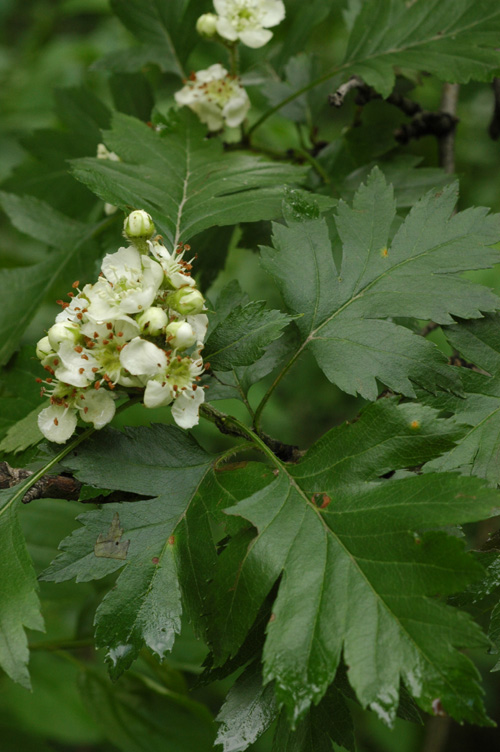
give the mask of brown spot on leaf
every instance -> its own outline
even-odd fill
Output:
[[[94,546],[94,553],[96,557],[125,560],[127,555],[130,540],[126,541],[121,540],[124,530],[120,527],[119,514],[115,513],[111,524],[106,533],[102,533],[98,536],[97,541]]]

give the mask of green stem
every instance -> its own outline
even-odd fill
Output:
[[[222,433],[226,433],[249,438],[252,445],[264,453],[271,461],[275,465],[279,468],[282,468],[282,463],[258,435],[254,431],[232,416],[227,415],[218,411],[210,405],[205,404],[200,407],[200,413],[203,417],[216,425],[220,429]]]
[[[239,76],[239,52],[237,43],[227,45],[229,51],[230,59],[230,71],[231,75],[235,76]]]
[[[260,431],[260,421],[262,412],[273,392],[280,382],[290,369],[301,353],[304,348],[306,343],[304,343],[294,354],[277,376],[265,394],[255,411],[254,424],[254,429],[258,434]]]
[[[29,647],[30,651],[51,651],[69,650],[95,646],[95,640],[91,638],[86,639],[74,640],[70,639],[52,642],[48,641],[41,641],[30,644]]]
[[[308,161],[313,168],[318,174],[322,179],[324,183],[328,185],[331,181],[329,176],[324,169],[320,163],[306,150],[299,149],[301,150],[296,150],[298,154]]]
[[[338,67],[316,79],[290,95],[264,113],[250,128],[247,134],[249,138],[253,132],[258,128],[271,116],[283,107],[311,89],[337,75],[343,68],[348,67],[348,64]]]

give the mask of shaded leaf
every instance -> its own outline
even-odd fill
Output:
[[[253,301],[245,305],[236,307],[224,320],[220,322],[211,334],[206,342],[204,350],[204,358],[210,362],[212,369],[220,371],[227,371],[239,366],[254,364],[263,355],[265,350],[270,343],[281,336],[283,328],[291,321],[291,317],[276,310],[266,309],[266,303],[261,301]]]
[[[22,489],[25,484],[0,491],[0,570],[2,574],[0,584],[0,665],[10,678],[30,689],[30,681],[27,665],[29,656],[28,643],[24,628],[40,630],[45,629],[37,593],[38,587],[35,572],[27,550],[23,534],[18,520],[16,506],[22,496]]]
[[[116,677],[131,665],[144,643],[161,658],[169,651],[180,628],[181,588],[187,613],[198,631],[203,631],[203,589],[216,560],[207,515],[212,482],[210,473],[213,457],[200,448],[192,438],[176,427],[158,425],[150,428],[128,429],[124,435],[112,430],[104,431],[79,448],[65,463],[83,482],[108,488],[151,495],[153,499],[123,504],[108,504],[79,518],[83,525],[61,544],[62,552],[41,576],[42,580],[61,581],[76,577],[78,582],[100,578],[124,566],[115,586],[105,597],[97,610],[95,620],[97,645],[106,648],[111,674]],[[129,542],[125,558],[96,556],[95,544],[101,534],[123,546]]]

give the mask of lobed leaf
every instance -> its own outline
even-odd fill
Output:
[[[431,320],[444,324],[454,323],[452,315],[478,319],[483,311],[492,311],[500,305],[500,299],[489,290],[462,278],[459,273],[472,268],[486,268],[499,260],[499,252],[491,247],[500,237],[500,218],[479,207],[452,215],[456,197],[456,186],[447,186],[437,193],[430,192],[416,204],[390,243],[391,231],[396,215],[393,193],[379,169],[375,167],[365,184],[356,192],[352,208],[341,201],[337,207],[336,226],[344,247],[339,273],[335,266],[327,225],[324,220],[295,217],[287,226],[274,225],[274,249],[262,248],[262,265],[275,279],[288,309],[293,315],[303,314],[297,322],[302,338],[301,350],[310,348],[327,377],[345,391],[373,400],[378,394],[377,379],[393,390],[409,396],[415,396],[414,383],[434,392],[439,388],[459,391],[458,377],[435,346],[392,321],[393,317],[412,317]]]

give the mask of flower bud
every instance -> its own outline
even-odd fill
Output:
[[[204,302],[205,302],[202,294],[198,290],[186,286],[179,289],[167,298],[167,302],[170,307],[185,316],[188,315],[198,314],[203,310]]]
[[[143,210],[135,210],[128,215],[124,222],[124,233],[129,239],[142,238],[151,238],[155,233],[155,227],[151,217],[148,213]]]
[[[47,337],[52,349],[56,351],[62,342],[68,342],[71,344],[77,344],[81,338],[81,333],[78,327],[68,322],[60,322],[55,324],[48,330]]]
[[[47,356],[55,354],[52,349],[48,336],[46,336],[39,340],[36,346],[36,355],[40,360],[44,360]]]
[[[217,16],[212,13],[206,13],[199,17],[196,24],[196,31],[203,37],[209,39],[216,35],[216,30]]]
[[[183,350],[188,348],[194,345],[196,341],[196,335],[190,324],[186,322],[172,322],[166,327],[167,340],[170,346],[176,349]]]
[[[165,328],[168,322],[168,317],[166,313],[162,308],[156,307],[149,307],[138,316],[136,320],[142,332],[147,335],[156,336],[160,334]]]

